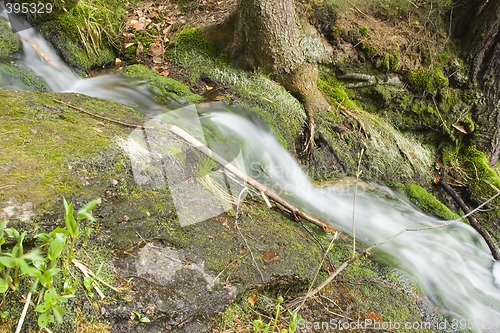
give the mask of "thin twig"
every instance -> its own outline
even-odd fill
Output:
[[[72,105],[63,101],[54,98],[53,101],[73,109],[96,118],[104,120],[128,127],[133,128],[143,128],[143,126],[141,125],[127,123],[117,120],[103,116],[90,112],[78,107]]]
[[[243,240],[245,244],[246,247],[251,255],[252,263],[260,274],[261,280],[264,284],[264,278],[263,274],[258,265],[253,254],[252,250],[249,245],[246,239],[241,231],[239,227],[238,220],[239,222],[240,202],[241,204],[243,193],[244,195],[247,191],[247,187],[243,188],[238,197],[238,200],[236,208],[235,221],[235,225],[238,232],[240,236]]]
[[[335,233],[326,251],[320,264],[317,269],[313,278],[310,284],[308,291],[303,299],[301,303],[293,312],[298,313],[301,308],[305,303],[308,298],[307,296],[311,290],[319,274],[319,273],[325,262],[327,257],[328,257],[329,253],[333,247],[333,245],[336,239],[337,239],[338,233]]]
[[[29,307],[30,301],[31,303],[32,292],[29,292],[27,295],[23,309],[17,325],[15,333],[20,333]]]
[[[340,266],[336,270],[336,271],[329,276],[326,280],[313,290],[308,292],[304,297],[307,299],[315,295],[330,283],[337,276],[346,268],[357,260],[363,256],[367,255],[376,248],[389,242],[403,234],[407,232],[412,232],[438,229],[446,227],[458,222],[461,219],[456,219],[458,220],[453,220],[447,223],[432,226],[417,228],[405,228],[388,238],[367,248],[355,256],[346,261]],[[500,192],[499,192],[489,199],[473,210],[461,217],[461,218],[465,218],[469,216],[474,213],[493,200],[500,196]]]

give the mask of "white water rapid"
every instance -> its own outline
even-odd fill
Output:
[[[500,332],[500,263],[495,263],[483,239],[468,225],[460,221],[451,224],[426,215],[385,187],[360,183],[356,198],[355,213],[356,238],[363,244],[370,245],[384,241],[399,233],[397,237],[378,247],[374,254],[409,274],[430,299],[456,321],[456,331]],[[217,127],[222,141],[237,145],[245,162],[247,173],[280,194],[301,209],[324,220],[348,235],[352,232],[353,190],[344,186],[315,187],[295,160],[267,131],[246,118],[230,112],[212,111],[208,108],[201,116],[202,124],[207,123],[212,128]],[[152,109],[156,112],[161,109],[143,88],[129,83],[122,77],[110,75],[82,79],[66,66],[46,42],[32,28],[19,33],[24,45],[24,62],[55,91],[76,92],[112,100],[139,108],[149,114]],[[173,123],[177,122],[176,117],[169,117],[168,112],[161,120]],[[184,123],[176,123],[189,133],[190,128]],[[425,230],[400,232],[406,229],[421,229]]]

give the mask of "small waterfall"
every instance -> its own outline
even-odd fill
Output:
[[[433,302],[447,311],[452,317],[461,320],[459,328],[472,328],[481,332],[498,332],[500,328],[500,264],[493,261],[489,251],[483,240],[471,227],[461,222],[450,223],[425,215],[406,201],[382,186],[360,183],[357,191],[355,211],[356,239],[367,245],[375,244],[400,234],[376,249],[375,256],[383,257],[393,265],[408,273]],[[244,117],[228,112],[211,111],[209,107],[201,117],[201,124],[217,131],[220,141],[210,145],[224,147],[228,141],[239,149],[247,173],[276,192],[301,209],[324,220],[347,234],[351,233],[354,192],[350,186],[315,187],[295,160],[267,131]],[[91,96],[108,99],[139,108],[147,114],[167,109],[156,104],[147,91],[141,86],[130,83],[124,77],[108,75],[91,78],[82,78],[64,64],[52,49],[33,28],[19,33],[24,45],[24,62],[55,91],[82,93]],[[190,124],[165,112],[158,121],[178,125],[189,132]],[[237,167],[243,167],[239,161]]]
[[[113,100],[119,103],[139,109],[152,116],[164,108],[159,106],[144,86],[125,77],[118,75],[102,75],[98,77],[83,78],[74,72],[71,68],[67,66],[54,50],[33,27],[16,32],[23,42],[23,54],[24,52],[23,64],[29,68],[33,73],[45,81],[52,91],[59,92],[70,92],[79,93],[98,98]],[[6,19],[5,11],[0,5],[0,17]]]

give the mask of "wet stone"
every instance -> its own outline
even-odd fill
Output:
[[[209,332],[214,319],[233,301],[236,295],[236,288],[223,285],[216,278],[205,271],[204,262],[189,252],[156,244],[148,243],[132,255],[120,258],[115,262],[118,272],[128,279],[133,278],[131,283],[134,294],[129,302],[111,304],[106,310],[106,314],[111,324],[111,332],[177,332],[196,333]],[[132,316],[133,312],[138,312],[150,319],[148,323],[137,323],[137,319]]]

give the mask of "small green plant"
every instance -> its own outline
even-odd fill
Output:
[[[283,304],[284,300],[282,296],[279,296],[276,302],[276,310],[275,315],[273,320],[267,323],[264,322],[261,317],[253,321],[253,329],[254,333],[274,333],[278,325],[279,320],[281,312],[284,308],[282,304]],[[300,319],[300,314],[287,310],[289,316],[288,323],[288,327],[279,331],[281,333],[292,333],[296,332],[297,327],[297,323]]]
[[[62,306],[71,298],[75,296],[75,284],[80,283],[73,277],[69,277],[68,268],[74,256],[74,250],[80,235],[79,221],[96,221],[91,212],[98,202],[94,199],[78,210],[75,218],[73,206],[64,199],[64,208],[65,228],[58,227],[47,233],[39,233],[33,236],[37,245],[28,251],[25,250],[24,241],[29,232],[25,231],[21,232],[15,228],[7,228],[7,221],[0,221],[0,293],[4,297],[0,305],[0,315],[3,319],[11,314],[2,308],[6,302],[7,296],[20,290],[29,289],[25,310],[30,305],[31,294],[39,294],[35,311],[39,313],[38,324],[40,328],[44,328],[53,323],[62,323],[62,317],[65,312]],[[65,277],[64,284],[56,279],[61,271]],[[19,330],[24,319],[22,315],[18,326]]]
[[[147,316],[143,316],[140,311],[133,311],[132,313],[136,319],[137,322],[140,323],[147,323],[151,321]]]
[[[76,296],[72,294],[68,295],[59,295],[55,288],[51,288],[44,292],[43,300],[35,309],[36,312],[40,313],[38,320],[38,324],[40,328],[45,328],[50,324],[55,322],[62,323],[63,321],[62,317],[65,312],[61,306],[62,303],[65,303],[71,298]]]

